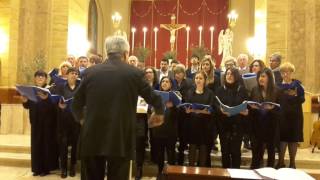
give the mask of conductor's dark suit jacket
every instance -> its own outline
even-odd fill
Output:
[[[145,100],[155,108],[156,114],[163,114],[163,107],[160,96],[156,95],[148,84],[143,79],[144,73],[136,68],[131,66],[120,60],[120,56],[111,56],[105,63],[93,66],[89,68],[84,72],[82,81],[79,88],[74,97],[72,106],[72,110],[78,121],[83,118],[83,111],[85,106],[86,111],[80,137],[80,157],[104,156],[108,158],[125,158],[130,159],[134,158],[135,144],[136,108],[138,95],[142,96]]]

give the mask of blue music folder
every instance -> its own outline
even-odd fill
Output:
[[[233,115],[241,114],[239,113],[247,109],[247,101],[245,101],[240,104],[236,106],[232,106],[232,107],[226,105],[222,103],[218,97],[216,96],[217,101],[219,102],[220,106],[223,110],[223,111],[227,112],[230,116],[235,116]]]
[[[182,103],[184,104],[179,104],[181,105],[177,106],[185,109],[189,108],[199,110],[207,109],[208,111],[212,113],[213,112],[213,108],[209,105],[202,104],[196,103]]]
[[[60,77],[56,74],[52,76],[51,77],[55,85],[59,85],[63,84],[67,82],[67,80]]]
[[[60,101],[61,99],[62,103],[68,104],[66,105],[71,105],[73,98],[70,98],[66,99],[62,96],[54,94],[53,94],[49,96],[51,97],[50,98],[52,102],[58,104]]]
[[[245,88],[249,91],[251,91],[256,85],[257,87],[257,79],[256,79],[257,77],[255,73],[245,73],[247,74],[243,74],[242,77],[244,84]]]
[[[48,73],[51,78],[55,75],[58,75],[59,70],[56,68],[53,69]]]
[[[40,91],[44,93],[46,93],[50,94],[50,91],[48,89],[35,86],[25,85],[16,85],[16,88],[17,90],[21,95],[26,97],[30,100],[34,102],[37,102],[41,99],[39,98],[37,93]]]
[[[252,104],[257,106],[261,109],[264,109],[264,106],[268,104],[270,105],[274,105],[276,108],[280,108],[280,104],[272,102],[261,102],[261,103],[253,101],[247,101],[248,106],[249,105]]]
[[[171,101],[172,102],[174,106],[179,106],[177,105],[181,104],[182,99],[177,92],[173,91],[161,91],[155,90],[155,92],[161,96],[163,104],[168,101]]]
[[[174,91],[170,91],[169,94],[169,99],[173,104],[175,106],[179,106],[177,105],[181,104],[182,100],[181,94],[178,94],[180,93]]]

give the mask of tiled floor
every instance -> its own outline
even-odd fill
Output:
[[[37,176],[32,176],[32,174],[30,170],[30,168],[14,167],[10,167],[0,166],[0,179],[3,180],[61,180],[60,175],[58,171],[52,172],[52,174],[43,177]],[[67,180],[79,180],[80,178],[80,174],[77,174],[76,177],[69,177],[65,179]],[[142,180],[156,180],[156,178],[154,177],[143,177]]]

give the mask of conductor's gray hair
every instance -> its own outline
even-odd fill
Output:
[[[122,36],[110,36],[106,38],[105,42],[106,54],[115,53],[122,53],[129,52],[130,47],[128,41]]]

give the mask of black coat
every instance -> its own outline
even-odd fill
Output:
[[[68,144],[72,144],[72,143],[77,141],[79,135],[80,127],[80,123],[75,121],[75,119],[71,111],[71,108],[69,104],[66,108],[67,109],[62,109],[58,107],[57,108],[57,136],[59,144],[60,142],[61,144],[63,140],[69,140]],[[67,82],[66,83],[56,86],[53,88],[52,93],[57,94],[64,97],[66,99],[72,98],[75,94],[76,90],[79,86],[78,82],[73,90],[70,88]]]
[[[290,84],[280,84],[279,86],[282,92],[282,94],[280,97],[280,101],[281,109],[283,117],[280,122],[280,140],[286,142],[303,142],[303,115],[302,104],[304,103],[305,99],[304,94],[304,90],[299,80],[295,80]],[[287,89],[296,89],[297,91],[297,96],[291,96],[287,94]]]
[[[194,79],[194,75],[197,73],[192,73],[191,68],[190,66],[186,71],[186,77],[192,80]]]
[[[211,91],[215,93],[217,89],[221,86],[221,84],[220,75],[219,77],[216,73],[214,76],[214,82],[208,84],[207,86]]]
[[[275,78],[275,83],[277,86],[281,85],[281,84],[283,80],[281,74],[279,70],[275,70],[274,72],[273,70],[274,80]]]
[[[223,114],[222,113],[220,109],[220,105],[217,105],[217,112],[218,116],[217,121],[218,133],[222,136],[226,136],[230,137],[233,136],[242,137],[246,129],[248,124],[247,121],[247,117],[239,114],[229,117]],[[244,101],[248,99],[248,96],[246,90],[243,86],[239,85],[234,85],[233,87],[229,87],[225,85],[225,86],[220,87],[216,92],[216,96],[220,99],[222,103],[231,107],[236,106],[240,104]]]
[[[186,78],[184,79],[183,79],[181,83],[180,82],[180,86],[176,80],[173,80],[173,85],[172,90],[177,91],[179,91],[181,93],[182,97],[182,102],[184,102],[186,98],[187,94],[188,91],[193,87],[193,83],[191,79]]]
[[[252,137],[253,138],[265,143],[267,143],[278,144],[280,140],[280,134],[279,129],[280,121],[282,117],[281,112],[278,107],[277,109],[276,107],[271,110],[264,111],[255,109],[250,109],[249,113],[250,117],[250,133]],[[274,94],[272,99],[267,99],[263,98],[263,97],[259,88],[260,87],[256,87],[252,89],[250,100],[255,101],[260,103],[263,102],[270,102],[279,103],[279,100],[280,94],[278,90],[275,90]]]
[[[138,95],[142,96],[146,102],[154,107],[157,114],[163,114],[163,107],[161,97],[155,93],[149,85],[144,79],[144,74],[138,69],[127,64],[119,59],[122,57],[114,55],[110,57],[105,63],[96,65],[89,68],[84,72],[82,81],[79,88],[74,97],[72,108],[74,114],[79,121],[84,117],[83,114],[84,107],[86,107],[86,114],[82,128],[80,138],[80,157],[97,156],[116,157],[129,159],[134,158],[135,152],[136,108]]]
[[[47,172],[58,168],[58,148],[56,138],[56,112],[55,105],[51,103],[52,102],[48,99],[42,100],[36,103],[29,100],[25,103],[23,103],[23,107],[29,110],[29,115],[31,126],[31,164],[32,172],[38,173]]]
[[[160,126],[153,128],[152,129],[152,137],[159,138],[169,138],[175,141],[178,135],[178,127],[177,116],[178,110],[176,107],[166,108],[165,114],[164,123]]]
[[[188,91],[193,87],[193,83],[191,79],[186,78],[181,81],[180,86],[175,79],[174,81],[173,79],[173,85],[172,90],[181,92],[182,97],[182,102],[186,102],[184,101],[186,100]],[[178,125],[178,131],[179,141],[183,141],[185,140],[187,135],[186,122],[185,123],[186,118],[186,114],[184,110],[180,109],[178,109],[177,117]]]
[[[186,114],[187,140],[190,144],[205,145],[211,144],[212,143],[214,139],[212,138],[216,136],[216,129],[215,122],[213,118],[213,114],[204,114],[188,113],[190,114]],[[202,94],[198,94],[195,92],[195,88],[191,88],[188,92],[186,100],[187,103],[196,103],[208,105],[213,106],[214,102],[214,94],[209,88],[205,88],[203,93]]]

